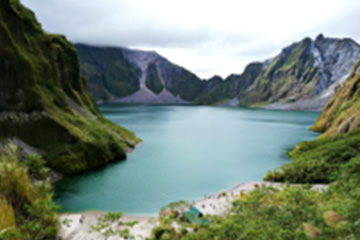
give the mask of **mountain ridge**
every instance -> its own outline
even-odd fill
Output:
[[[274,109],[306,110],[319,111],[324,107],[339,86],[344,83],[356,61],[360,58],[360,46],[353,40],[349,38],[338,39],[334,38],[327,38],[320,34],[313,40],[307,37],[286,47],[277,55],[265,61],[250,63],[241,74],[231,74],[224,79],[220,78],[211,78],[207,80],[203,80],[184,68],[172,63],[154,51],[133,50],[126,48],[112,48],[123,52],[124,61],[130,63],[134,69],[141,69],[136,82],[141,82],[135,90],[126,96],[113,96],[107,99],[102,99],[98,102],[108,101],[123,103],[168,104],[221,104],[237,106],[262,107]],[[155,93],[146,87],[147,65],[155,63],[159,81],[156,85],[163,90]],[[82,58],[82,44],[77,44],[84,75],[91,79],[93,75],[88,76],[84,70],[89,61]],[[187,76],[187,81],[179,81],[178,74]],[[140,67],[139,61],[144,61],[145,56],[149,57],[148,62],[143,62],[144,66]],[[93,47],[99,49],[108,49],[103,47]],[[87,89],[92,93],[92,89]],[[131,81],[135,82],[132,77]],[[181,91],[177,91],[180,87]]]

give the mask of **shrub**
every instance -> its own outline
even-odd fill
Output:
[[[43,180],[47,177],[48,170],[49,169],[45,167],[46,163],[42,158],[41,156],[34,154],[28,154],[30,155],[26,155],[24,161],[23,159],[23,164],[27,167],[29,176],[36,179]]]
[[[52,200],[52,190],[50,184],[45,181],[39,182],[34,186],[28,174],[26,167],[18,162],[15,152],[11,152],[0,157],[0,208],[1,212],[0,217],[0,240],[8,239],[17,240],[41,240],[54,239],[59,227],[58,219],[56,213],[57,207]]]

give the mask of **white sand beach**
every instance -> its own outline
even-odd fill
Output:
[[[91,229],[91,225],[96,225],[99,217],[100,217],[106,214],[102,212],[87,212],[83,213],[73,213],[61,214],[60,217],[62,224],[57,240],[122,240],[121,236],[113,236],[107,237],[98,232],[89,232]],[[260,186],[271,186],[277,188],[281,188],[285,185],[283,183],[263,182],[246,182],[238,185],[222,193],[211,195],[199,200],[192,202],[192,205],[198,208],[204,215],[208,214],[213,215],[223,215],[231,206],[231,202],[242,193],[247,193]],[[152,229],[160,223],[157,221],[158,216],[125,216],[120,219],[124,222],[138,221],[139,223],[130,228],[130,234],[134,236],[136,240],[144,239],[150,236]],[[319,191],[324,191],[328,185],[320,184],[312,184],[312,190]],[[111,227],[115,229],[124,227],[119,227],[117,223],[114,223]]]

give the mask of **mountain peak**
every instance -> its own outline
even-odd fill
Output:
[[[325,38],[323,34],[321,32],[316,38],[315,42],[316,40],[316,42],[323,41]]]
[[[222,77],[218,75],[214,75],[214,76],[207,80],[210,80],[208,81],[213,80],[221,80],[222,82],[223,78]]]

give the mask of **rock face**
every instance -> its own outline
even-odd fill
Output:
[[[340,89],[336,92],[334,96],[325,107],[312,130],[324,132],[324,136],[335,136],[342,133],[346,133],[358,128],[360,128],[360,59],[353,69],[352,73]]]
[[[242,74],[232,74],[224,80],[216,76],[206,81],[202,81],[195,75],[181,67],[175,65],[154,52],[139,51],[120,48],[99,48],[82,45],[76,45],[80,55],[82,72],[88,80],[88,90],[97,100],[122,103],[179,104],[193,103],[200,104],[221,104],[247,106],[259,106],[269,108],[282,109],[311,110],[320,111],[330,99],[336,90],[345,80],[349,75],[353,66],[360,57],[360,46],[351,39],[331,39],[320,35],[314,40],[308,38],[284,48],[280,54],[262,63],[252,63],[248,65]]]
[[[204,92],[208,90],[208,82],[200,80],[196,75],[181,67],[173,64],[155,52],[147,51],[132,50],[124,48],[106,48],[88,46],[81,44],[75,44],[81,60],[81,71],[88,80],[88,89],[98,102],[134,103],[153,104],[187,104],[193,101]]]
[[[246,91],[239,95],[238,100],[244,105],[266,105],[267,108],[286,109],[309,110],[321,110],[334,93],[336,88],[342,84],[349,75],[355,63],[360,57],[360,46],[350,39],[336,39],[326,38],[322,35],[319,35],[314,42],[311,38],[307,38],[284,49],[279,55],[272,59],[267,61],[263,70],[259,75],[253,86]]]
[[[72,174],[103,165],[108,162],[125,158],[127,149],[133,148],[139,140],[130,132],[120,127],[103,118],[92,99],[85,90],[85,79],[81,76],[76,49],[63,36],[44,33],[32,12],[24,7],[16,0],[1,0],[0,6],[0,142],[9,142],[20,141],[30,149],[36,149],[43,154],[51,168],[65,174]]]

